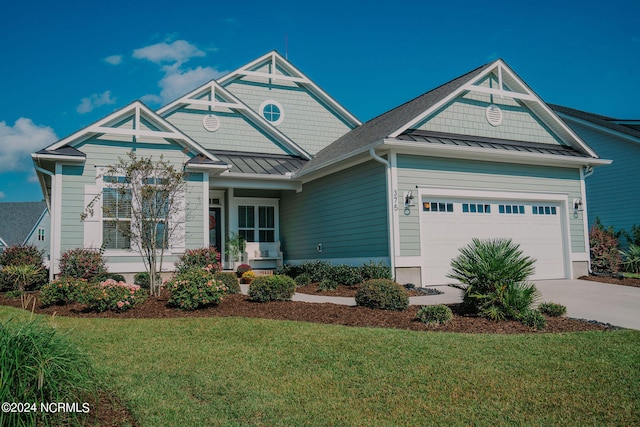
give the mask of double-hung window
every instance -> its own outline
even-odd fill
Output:
[[[240,236],[244,238],[247,242],[275,242],[275,206],[269,206],[242,205],[238,207],[238,231]]]
[[[103,243],[106,249],[130,249],[130,235],[129,231],[131,226],[131,192],[128,190],[120,190],[116,188],[107,187],[103,189]]]

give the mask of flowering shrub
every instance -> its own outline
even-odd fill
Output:
[[[167,283],[167,287],[171,293],[169,303],[177,308],[184,310],[194,310],[212,304],[217,304],[221,302],[225,293],[228,291],[227,286],[221,281],[216,280],[213,273],[201,268],[193,267],[183,272],[178,274],[171,280]]]
[[[235,273],[231,272],[217,272],[213,275],[215,280],[221,282],[226,286],[228,294],[237,294],[241,293],[241,288],[240,288],[238,279]]]
[[[74,302],[85,302],[87,293],[90,286],[86,279],[78,279],[70,277],[61,277],[56,280],[42,286],[39,298],[43,306],[56,305],[62,305]]]
[[[91,309],[101,312],[108,310],[117,311],[125,311],[145,301],[147,294],[140,286],[116,281],[112,279],[107,280],[89,287],[85,296],[87,305]]]
[[[247,271],[242,274],[242,278],[245,279],[253,279],[257,276],[256,275],[252,270],[248,270],[250,271]]]
[[[96,276],[106,273],[105,261],[101,253],[90,249],[79,248],[66,251],[61,255],[59,268],[61,276],[69,276],[75,278],[81,278],[90,281],[94,280]]]
[[[204,248],[190,249],[186,250],[176,263],[176,272],[179,274],[183,273],[193,267],[203,268],[212,273],[212,274],[222,269],[220,262],[220,253],[213,247],[202,247]]]
[[[601,273],[616,273],[620,269],[621,257],[618,247],[618,241],[612,228],[605,228],[597,218],[595,225],[594,225],[589,232],[591,265],[594,272]]]

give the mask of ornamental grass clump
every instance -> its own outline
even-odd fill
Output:
[[[624,259],[622,264],[624,271],[637,274],[640,273],[640,245],[630,244],[627,250],[620,252]]]
[[[11,320],[0,323],[0,402],[7,404],[20,404],[22,410],[4,411],[0,412],[0,425],[8,426],[84,425],[84,419],[91,410],[89,403],[94,401],[97,394],[97,384],[89,357],[81,350],[65,335],[54,329],[36,321],[26,323]],[[77,403],[79,410],[70,412],[56,411],[47,413],[41,410],[40,404],[55,403],[58,402]]]
[[[5,290],[16,290],[22,292],[23,290],[36,289],[47,283],[48,279],[48,271],[43,264],[43,252],[31,244],[22,246],[11,246],[4,249],[0,254],[0,291]]]
[[[528,312],[539,297],[539,293],[533,284],[526,282],[527,278],[534,272],[535,259],[524,255],[517,244],[513,243],[510,239],[496,239],[482,240],[474,238],[471,244],[460,249],[460,255],[451,262],[452,272],[447,276],[459,282],[463,291],[463,305],[470,311],[479,315],[496,321],[510,319],[516,319],[520,313]]]
[[[355,294],[356,305],[377,309],[401,311],[407,309],[409,302],[409,298],[402,286],[389,279],[373,279],[363,283]]]
[[[123,282],[118,282],[112,279],[108,279],[95,285],[88,287],[85,301],[89,309],[103,312],[108,310],[115,311],[126,311],[144,302],[147,297],[147,292],[138,285],[130,284]]]
[[[216,280],[214,274],[202,268],[197,267],[193,267],[183,272],[178,274],[171,280],[167,283],[167,287],[171,294],[169,304],[181,310],[194,310],[211,305],[219,304],[228,290],[226,285],[222,281]]]
[[[560,317],[565,315],[567,311],[566,306],[559,304],[551,302],[544,302],[538,305],[538,311],[545,315],[552,317]]]
[[[436,325],[448,323],[453,318],[453,314],[451,308],[443,304],[436,304],[438,305],[421,306],[417,313],[417,318],[424,323]]]
[[[261,276],[252,281],[249,287],[249,295],[251,300],[259,302],[278,301],[283,301],[290,300],[295,292],[296,286],[295,281],[290,277],[282,275],[273,275],[271,276]]]

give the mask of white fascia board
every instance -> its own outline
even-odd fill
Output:
[[[304,178],[303,182],[307,182],[338,171],[348,167],[343,164],[345,161],[350,159],[355,158],[364,153],[368,156],[366,160],[371,158],[368,154],[369,150],[377,146],[383,142],[379,141],[360,148],[360,149],[343,155],[337,158],[332,159],[317,165],[311,168],[306,169],[301,173],[295,172],[293,176],[294,179],[300,179]],[[362,162],[356,160],[356,164]],[[349,166],[354,165],[351,162]]]
[[[609,133],[617,137],[629,140],[630,142],[640,143],[640,138],[639,138],[599,125],[589,121],[577,118],[573,116],[558,112],[557,114],[562,118],[588,127],[596,129],[602,132]]]
[[[188,170],[206,171],[215,172],[216,174],[220,174],[230,169],[230,165],[220,165],[200,164],[188,164],[184,167]]]
[[[431,145],[428,146],[423,143],[419,143],[400,141],[393,139],[386,139],[380,147],[394,150],[400,154],[409,154],[433,157],[440,157],[506,163],[511,163],[535,165],[572,167],[591,166],[598,166],[611,164],[613,160],[607,160],[596,158],[570,157],[548,154],[516,152],[503,150],[491,150],[483,148]]]
[[[210,179],[210,185],[216,186],[220,185],[231,188],[271,189],[280,190],[288,190],[299,191],[301,187],[301,182],[293,180],[289,177],[274,177],[265,175],[255,174],[229,173],[224,173]]]
[[[162,116],[173,111],[181,106],[190,104],[210,106],[212,109],[221,108],[235,109],[240,110],[249,108],[246,105],[240,102],[232,95],[215,81],[212,80],[197,88],[176,100],[157,110],[157,114]],[[224,102],[216,101],[215,99],[216,93],[227,99],[227,101],[231,100],[231,102]],[[211,100],[197,99],[206,94],[211,94]]]
[[[75,163],[85,163],[86,158],[82,156],[70,156],[50,154],[32,153],[31,155],[32,159],[45,160],[50,160],[58,162]]]

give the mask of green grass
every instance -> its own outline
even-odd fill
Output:
[[[263,425],[328,426],[371,425],[376,426],[427,425],[640,425],[640,331],[520,335],[467,335],[334,326],[306,323],[234,318],[134,320],[54,318],[53,322],[87,350],[142,426],[205,426]],[[1,306],[0,317],[25,313]]]

